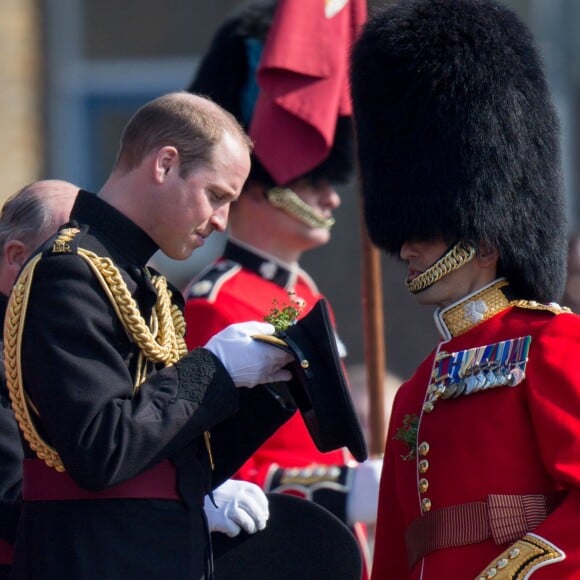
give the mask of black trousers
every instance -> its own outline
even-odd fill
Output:
[[[187,507],[179,501],[110,499],[90,501],[79,500],[69,501],[24,502],[16,543],[12,580],[204,580],[208,578],[209,554],[207,526],[202,506]]]

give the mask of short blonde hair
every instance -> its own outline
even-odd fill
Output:
[[[116,168],[126,171],[130,171],[139,165],[147,155],[165,146],[174,146],[180,155],[180,172],[182,177],[188,174],[197,163],[209,162],[214,147],[219,143],[226,131],[247,146],[250,153],[252,146],[251,140],[233,115],[206,97],[181,91],[167,94],[157,98],[139,108],[126,125],[122,135],[116,162]]]

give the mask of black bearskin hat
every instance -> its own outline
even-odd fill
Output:
[[[564,288],[566,269],[566,225],[560,161],[559,126],[539,57],[530,33],[512,12],[491,0],[399,0],[372,15],[352,51],[351,84],[366,223],[373,243],[395,255],[404,241],[443,239],[451,243],[463,240],[477,248],[483,241],[495,245],[500,251],[499,274],[507,277],[517,297],[547,302],[559,300]]]
[[[257,96],[256,72],[260,54],[273,20],[278,0],[254,0],[245,3],[233,12],[224,22],[218,30],[208,51],[204,56],[194,78],[187,91],[207,96],[232,113],[244,127],[248,130]],[[333,145],[327,158],[319,165],[304,175],[297,178],[326,179],[333,183],[345,183],[351,176],[354,169],[354,140],[351,117],[338,117]],[[286,184],[277,183],[254,155],[249,178],[271,187]]]

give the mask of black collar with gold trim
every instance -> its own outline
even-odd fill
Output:
[[[289,268],[273,258],[258,254],[249,247],[245,247],[234,241],[228,240],[223,253],[223,257],[238,263],[244,268],[250,270],[264,279],[272,282],[283,288],[289,288],[294,284],[296,277],[296,273]]]

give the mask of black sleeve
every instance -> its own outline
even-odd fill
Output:
[[[264,442],[270,436],[296,412],[296,406],[278,397],[265,385],[258,385],[251,389],[240,388],[240,402],[239,411],[230,418],[216,426],[212,431],[212,447],[216,466],[213,478],[213,484],[215,488],[226,479],[232,476],[242,465]]]
[[[26,312],[21,355],[24,387],[38,414],[36,418],[39,431],[58,452],[68,472],[80,485],[89,489],[100,489],[132,477],[151,465],[171,456],[176,451],[233,414],[238,409],[238,392],[222,364],[204,349],[190,353],[175,365],[154,372],[136,389],[131,369],[139,352],[127,335],[105,292],[85,261],[78,255],[62,254],[42,258],[36,267]]]

